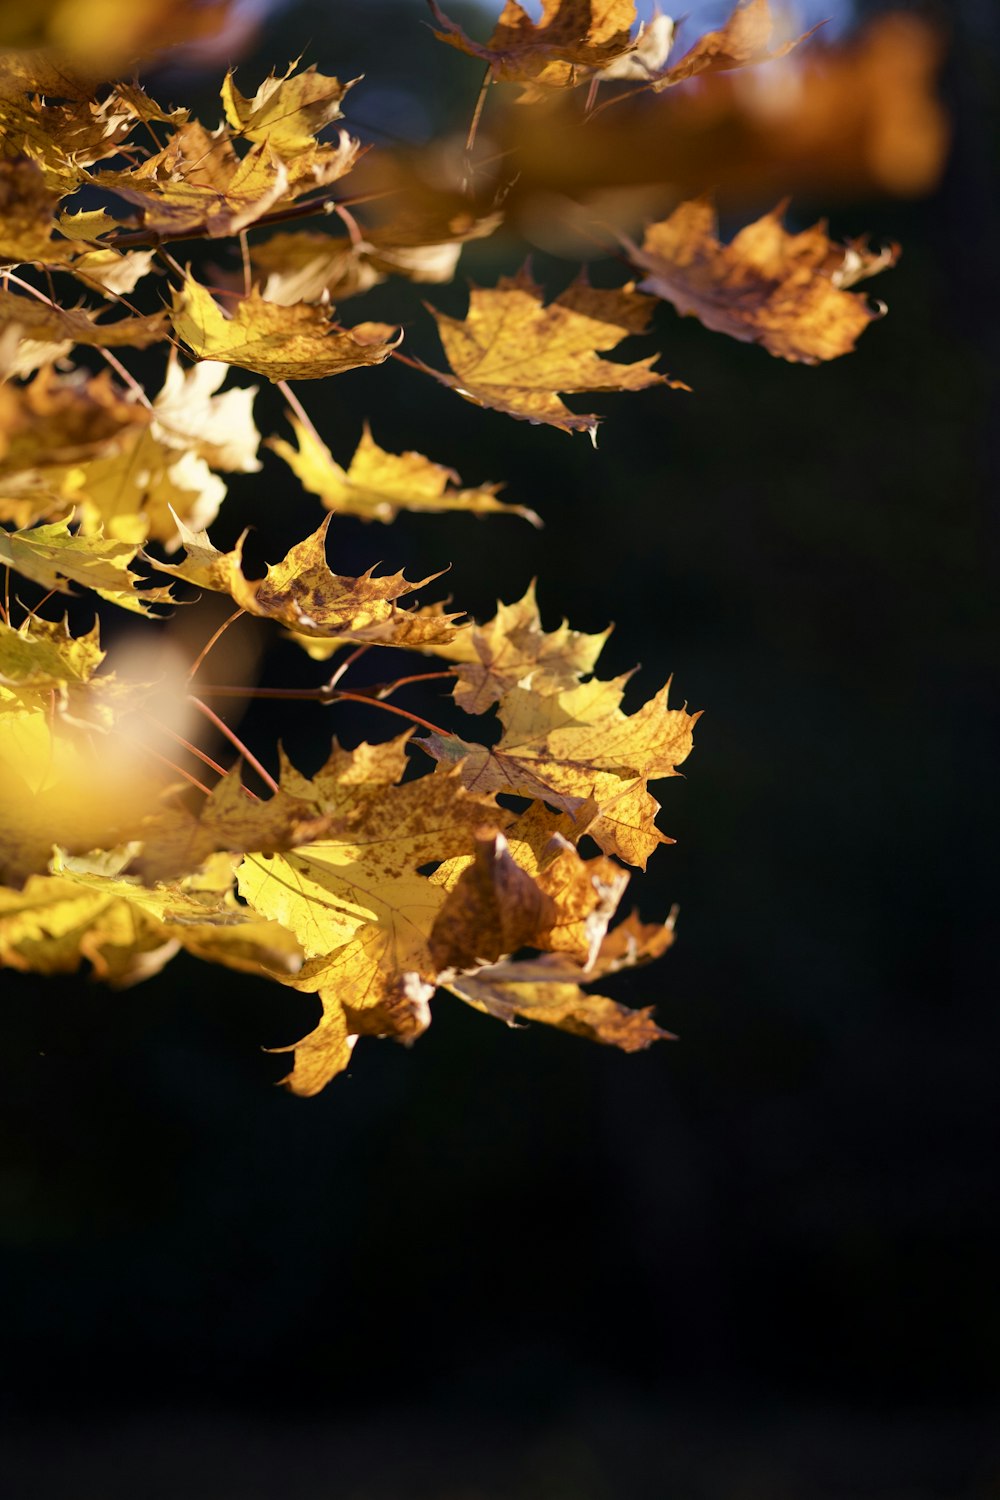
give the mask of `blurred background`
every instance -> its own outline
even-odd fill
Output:
[[[411,1050],[361,1039],[350,1074],[307,1102],[274,1087],[288,1063],[261,1050],[295,1040],[316,1018],[312,998],[179,957],[152,982],[120,994],[84,982],[3,975],[0,1022],[0,1277],[3,1331],[0,1468],[12,1497],[411,1500],[749,1500],[995,1496],[999,1494],[996,1146],[990,1146],[998,1036],[987,815],[994,762],[985,726],[994,700],[996,517],[986,391],[998,352],[995,304],[997,12],[973,0],[934,13],[951,145],[891,77],[906,44],[883,45],[883,72],[851,72],[837,108],[845,129],[799,150],[787,115],[773,131],[737,91],[725,97],[716,134],[691,124],[675,95],[603,115],[629,180],[717,188],[727,234],[790,191],[792,226],[829,214],[833,235],[902,243],[901,264],[872,287],[890,308],[850,356],[818,369],[787,365],[660,308],[650,352],[694,389],[599,399],[600,445],[477,409],[398,364],[299,389],[336,458],[346,463],[367,415],[385,448],[414,447],[542,514],[541,532],[514,518],[404,517],[388,529],[335,521],[330,561],[347,574],[381,559],[417,578],[451,561],[447,590],[481,619],[537,576],[543,617],[593,631],[614,620],[603,675],[641,665],[630,691],[635,706],[673,672],[678,700],[706,710],[684,778],[658,785],[666,847],[629,893],[649,921],[680,904],[676,947],[655,967],[621,978],[613,994],[656,1007],[679,1041],[628,1057],[540,1028],[511,1031],[441,995],[430,1032]],[[347,100],[349,128],[389,150],[463,129],[479,86],[480,66],[433,41],[420,0],[248,7],[208,61],[153,71],[149,87],[216,120],[219,64],[238,56],[243,90],[298,53],[338,76],[368,75]],[[520,263],[527,234],[538,279],[554,292],[575,274],[576,260],[556,257],[537,205],[566,190],[554,150],[527,166],[510,207],[518,233],[470,245],[453,286],[428,289],[432,304],[461,312],[466,275],[487,284]],[[319,515],[271,454],[260,477],[237,481],[213,537],[224,544],[251,522],[261,557],[277,558]],[[350,743],[391,726],[306,705],[276,726],[298,762],[316,766],[334,730]],[[410,353],[441,358],[417,290],[397,283],[373,291],[356,315],[404,321]],[[802,23],[833,15],[829,45],[845,43],[881,6],[803,6]],[[268,681],[317,681],[293,645],[274,646]],[[261,753],[274,742],[275,718],[253,710],[240,730]],[[899,148],[865,151],[870,118],[901,125]],[[496,7],[454,4],[449,11],[484,37]],[[284,431],[280,397],[263,391],[257,412],[263,432]],[[724,18],[726,6],[694,6],[686,39]],[[575,167],[599,191],[603,136]],[[484,135],[518,128],[489,100]],[[598,261],[593,279],[613,285],[622,268]]]

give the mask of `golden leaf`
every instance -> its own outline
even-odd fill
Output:
[[[336,331],[326,310],[304,305],[285,307],[265,301],[256,289],[238,303],[229,318],[205,289],[188,276],[179,292],[175,290],[173,321],[176,332],[197,356],[247,368],[272,380],[324,378],[347,370],[385,362],[402,337],[390,338],[392,330],[381,324],[362,324],[349,330]]]
[[[66,309],[0,288],[0,374],[5,376],[26,374],[61,357],[77,343],[95,346],[144,348],[167,337],[167,320],[165,314],[121,318],[110,324],[101,324],[96,321],[98,315],[85,308]]]
[[[430,878],[448,888],[448,897],[436,917],[429,944],[439,971],[480,969],[525,946],[571,956],[583,966],[593,959],[629,880],[626,872],[604,857],[584,861],[564,835],[552,831],[553,816],[537,805],[503,835],[489,829],[479,832],[475,856],[450,861]]]
[[[592,673],[611,630],[591,635],[570,629],[565,619],[553,633],[542,630],[533,581],[522,599],[509,605],[498,603],[496,616],[484,625],[477,625],[452,646],[442,647],[437,654],[460,663],[456,669],[455,701],[468,713],[481,714],[519,683],[526,682],[534,693],[545,694],[574,686],[581,678]]]
[[[526,268],[513,278],[502,278],[495,289],[471,288],[468,316],[462,321],[435,311],[441,341],[454,375],[428,371],[469,401],[533,423],[547,423],[568,432],[585,431],[595,435],[600,418],[570,412],[557,393],[639,390],[658,384],[679,384],[651,370],[657,355],[629,365],[602,360],[595,351],[610,351],[627,335],[645,331],[652,309],[650,301],[637,293],[632,284],[614,291],[596,290],[580,279],[547,306]]]
[[[283,77],[272,73],[251,99],[244,98],[233,82],[233,71],[227,73],[221,92],[226,117],[233,129],[254,142],[267,142],[285,159],[311,150],[316,146],[315,135],[328,124],[342,117],[341,101],[357,79],[342,84],[336,78],[323,75],[313,65],[296,75],[297,61],[290,63]]]
[[[296,1093],[314,1093],[345,1065],[349,1057],[348,1035],[370,1028],[410,1039],[430,1021],[427,1005],[436,968],[428,943],[436,915],[447,895],[418,869],[471,850],[476,829],[486,823],[500,828],[511,819],[488,798],[470,796],[454,774],[438,773],[398,786],[388,779],[398,768],[404,741],[396,741],[387,749],[367,747],[353,754],[336,749],[330,761],[311,782],[285,767],[281,786],[336,821],[327,839],[271,859],[251,854],[237,872],[240,893],[254,910],[294,932],[307,958],[299,974],[286,981],[301,989],[318,991],[325,1012],[318,1028],[296,1046],[295,1066],[287,1081]]]
[[[0,564],[7,565],[47,589],[65,593],[71,593],[70,583],[74,582],[92,589],[100,596],[132,612],[149,615],[154,605],[173,602],[169,588],[150,589],[139,585],[139,577],[128,569],[138,549],[120,541],[106,540],[99,534],[84,536],[72,533],[67,523],[61,521],[25,530],[10,532],[0,529]]]
[[[415,646],[443,643],[455,637],[459,616],[436,613],[426,616],[398,608],[397,599],[424,586],[440,574],[410,584],[401,573],[373,578],[373,568],[357,578],[333,574],[326,562],[326,536],[331,516],[327,517],[315,533],[291,549],[282,562],[269,566],[265,579],[250,582],[242,571],[242,538],[232,553],[218,553],[204,533],[195,535],[179,528],[187,555],[180,564],[153,563],[159,569],[196,586],[230,594],[234,601],[249,613],[272,620],[303,636],[344,638],[356,643]]]
[[[240,160],[224,130],[212,135],[195,120],[178,126],[165,148],[130,170],[93,174],[91,180],[101,188],[112,192],[140,209],[142,231],[160,237],[225,237],[235,234],[265,215],[284,195],[288,186],[287,167],[264,140]]]
[[[562,954],[542,953],[539,958],[502,963],[448,982],[445,988],[473,1007],[515,1025],[519,1019],[536,1021],[630,1052],[645,1049],[655,1041],[674,1037],[652,1021],[652,1008],[631,1009],[607,997],[588,992],[581,986],[661,956],[673,942],[673,920],[665,924],[644,924],[633,914],[605,936],[589,965],[575,964]]]
[[[360,516],[363,520],[391,522],[400,510],[433,512],[464,511],[482,514],[503,512],[519,515],[537,525],[541,524],[535,513],[523,507],[505,504],[495,497],[499,486],[487,484],[476,489],[463,489],[457,473],[412,451],[398,455],[385,452],[375,443],[367,423],[348,470],[341,469],[327,448],[294,415],[290,419],[298,444],[297,449],[285,440],[273,439],[268,445],[286,461],[305,489],[319,496],[327,510]]]
[[[282,791],[265,800],[249,800],[236,766],[214,788],[196,814],[183,806],[160,809],[137,831],[136,837],[142,840],[143,848],[133,861],[131,866],[146,884],[158,884],[195,871],[215,852],[280,851],[323,837],[331,820],[316,813],[315,807]]]
[[[60,194],[50,190],[40,169],[35,162],[23,157],[12,160],[0,160],[0,259],[7,262],[40,261],[55,263],[67,258],[71,248],[64,242],[57,242],[52,237],[54,210]]]
[[[95,287],[115,298],[133,291],[138,282],[150,272],[155,259],[155,252],[151,250],[141,250],[122,252],[110,247],[86,252],[76,257],[72,266],[72,274],[89,287]]]
[[[741,230],[728,246],[717,240],[717,214],[705,198],[682,204],[668,219],[647,229],[642,248],[627,246],[634,263],[649,273],[641,288],[672,303],[679,313],[696,316],[705,326],[746,342],[760,342],[771,354],[792,361],[815,363],[849,353],[863,330],[878,315],[863,297],[844,288],[896,261],[896,247],[874,255],[861,242],[839,247],[829,239],[822,223],[794,235],[782,227],[783,205]]]
[[[131,845],[98,856],[74,857],[58,851],[53,861],[53,875],[30,875],[22,890],[0,889],[0,964],[41,973],[74,972],[84,961],[91,963],[96,977],[120,987],[150,977],[183,947],[201,958],[257,974],[262,968],[291,974],[301,965],[302,955],[294,936],[277,924],[262,920],[237,902],[232,892],[233,859],[221,855],[197,876],[151,888],[122,872],[133,854]]]
[[[543,696],[519,686],[504,692],[498,709],[504,732],[496,745],[489,749],[452,738],[431,735],[418,741],[437,761],[460,766],[463,782],[473,791],[503,791],[540,799],[575,816],[592,797],[599,814],[586,830],[603,850],[643,869],[651,852],[666,839],[654,826],[658,805],[647,792],[646,781],[673,776],[692,748],[692,729],[699,715],[667,708],[668,684],[632,716],[619,708],[627,678],[585,683]]]
[[[147,409],[135,401],[123,399],[114,388],[107,373],[91,378],[81,371],[61,378],[47,368],[25,385],[0,384],[0,495],[4,494],[8,479],[23,472],[80,462],[115,448],[137,428],[145,427],[151,418]]]
[[[571,87],[595,69],[602,68],[635,48],[631,30],[636,18],[635,0],[543,0],[541,18],[536,24],[517,0],[507,1],[487,44],[476,43],[453,21],[442,12],[436,0],[429,0],[433,16],[442,29],[434,33],[440,40],[487,63],[494,81],[512,81],[552,88]]]
[[[21,698],[26,687],[44,691],[65,689],[69,684],[89,683],[106,655],[99,646],[99,629],[96,623],[88,633],[78,637],[72,637],[65,621],[51,622],[29,616],[17,630],[0,621],[0,684],[17,684]]]

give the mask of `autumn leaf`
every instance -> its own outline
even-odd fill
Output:
[[[591,635],[572,630],[564,620],[554,632],[543,631],[533,582],[521,600],[508,605],[499,602],[495,618],[483,625],[475,626],[452,644],[439,649],[438,653],[457,663],[454,699],[467,713],[482,714],[519,683],[529,684],[532,692],[543,695],[571,687],[593,671],[611,630]]]
[[[432,876],[435,883],[447,886],[448,896],[435,919],[429,944],[441,978],[445,970],[477,970],[525,947],[565,954],[584,966],[593,959],[629,880],[626,872],[603,856],[585,861],[563,834],[551,832],[552,815],[537,805],[505,835],[489,829],[478,833],[474,857],[450,861]]]
[[[151,418],[147,409],[133,400],[124,399],[114,388],[107,373],[92,378],[81,372],[59,377],[50,368],[42,370],[28,384],[0,384],[0,495],[12,475],[83,461],[113,449],[138,428],[146,426]]]
[[[632,28],[636,18],[635,0],[543,0],[541,19],[536,23],[517,0],[507,0],[488,43],[476,43],[442,11],[436,0],[429,0],[431,11],[441,29],[434,33],[440,40],[488,64],[492,80],[535,84],[547,88],[572,87],[592,70],[602,68],[633,50]]]
[[[237,766],[218,782],[196,813],[184,807],[169,807],[156,812],[135,832],[143,847],[130,866],[148,884],[160,883],[195,872],[213,853],[257,851],[270,852],[290,849],[325,835],[331,819],[317,814],[314,807],[281,790],[265,801],[247,799]]]
[[[770,47],[774,26],[768,0],[740,0],[722,28],[704,34],[678,62],[651,85],[655,93],[705,73],[728,71],[783,57],[814,33],[816,27],[796,38]]]
[[[129,568],[137,553],[137,547],[95,534],[86,536],[72,533],[65,520],[20,531],[0,530],[0,565],[6,565],[49,590],[71,594],[71,582],[93,589],[99,596],[134,613],[150,615],[155,605],[173,602],[169,588],[146,588]]]
[[[517,686],[503,693],[498,711],[504,732],[495,746],[488,748],[453,737],[428,736],[416,742],[439,762],[459,766],[464,784],[476,792],[503,791],[544,801],[574,816],[592,799],[598,814],[586,829],[603,851],[644,869],[649,856],[665,839],[654,825],[658,806],[647,790],[647,781],[672,776],[691,751],[693,727],[699,715],[667,708],[669,683],[632,716],[619,708],[627,677],[604,681],[593,679],[562,691],[540,696],[528,686]]]
[[[60,195],[47,186],[43,172],[35,162],[24,156],[11,160],[0,159],[0,259],[10,263],[39,261],[53,263],[66,259],[70,252],[70,247],[53,239],[53,215]]]
[[[347,470],[338,465],[325,445],[293,415],[290,419],[298,447],[276,438],[268,445],[284,459],[305,489],[319,496],[327,510],[356,515],[365,520],[391,522],[400,510],[433,512],[466,511],[479,514],[504,512],[519,515],[537,525],[541,524],[535,513],[523,507],[505,504],[495,497],[499,486],[487,485],[466,490],[455,472],[412,451],[397,455],[382,450],[375,442],[366,422],[359,445]]]
[[[0,375],[22,375],[62,357],[77,343],[94,346],[144,348],[167,337],[167,318],[160,313],[120,318],[109,324],[98,324],[96,313],[84,308],[66,309],[0,288]]]
[[[89,289],[98,289],[113,300],[132,292],[138,284],[151,270],[155,259],[155,251],[139,250],[124,252],[108,247],[85,252],[75,257],[70,272]]]
[[[265,140],[258,143],[241,160],[225,133],[211,134],[195,120],[177,126],[165,148],[130,170],[92,174],[90,181],[140,209],[140,229],[156,238],[187,237],[195,234],[211,238],[230,236],[260,219],[284,196],[288,187],[288,169]]]
[[[129,845],[101,854],[75,857],[58,850],[52,860],[52,875],[31,875],[21,890],[0,887],[0,963],[45,974],[73,972],[88,961],[96,978],[122,988],[154,975],[182,948],[209,961],[248,972],[295,973],[303,957],[295,937],[275,923],[261,919],[238,902],[232,890],[235,859],[218,855],[200,874],[150,888],[124,872],[133,854]]]
[[[70,685],[90,682],[106,655],[99,646],[99,629],[96,624],[85,634],[74,638],[65,621],[52,622],[30,617],[16,629],[0,621],[0,685],[17,685],[19,699],[26,689],[63,690]]]
[[[227,120],[233,129],[254,142],[267,143],[285,159],[312,150],[316,144],[315,135],[330,123],[342,117],[341,101],[357,79],[342,84],[336,78],[323,75],[313,65],[297,74],[298,61],[290,63],[283,77],[272,73],[252,98],[246,99],[235,86],[233,71],[227,73],[222,89],[222,98]]]
[[[588,991],[582,986],[602,980],[609,975],[660,957],[673,942],[673,920],[665,924],[644,924],[633,914],[606,934],[590,964],[584,966],[558,954],[544,953],[534,959],[501,963],[448,982],[445,988],[473,1007],[516,1026],[519,1020],[537,1021],[628,1052],[643,1050],[660,1039],[673,1039],[672,1034],[659,1027],[652,1019],[652,1006],[633,1010],[610,998]]]
[[[759,342],[772,354],[790,361],[815,363],[849,353],[868,324],[879,315],[864,297],[845,288],[895,262],[896,247],[874,255],[860,242],[841,247],[829,240],[823,223],[793,235],[781,225],[784,204],[740,231],[728,246],[717,240],[717,213],[706,198],[682,204],[666,221],[648,227],[641,250],[628,242],[629,253],[636,266],[648,272],[641,289],[671,302],[681,314],[691,314],[708,327],[745,342]]]
[[[187,276],[181,289],[174,292],[173,324],[176,332],[198,357],[236,365],[262,375],[274,382],[284,379],[315,379],[384,362],[401,340],[386,325],[369,323],[341,331],[334,328],[327,310],[304,305],[285,307],[265,301],[256,289],[238,303],[229,318],[202,286]]]
[[[610,351],[628,335],[646,331],[652,304],[634,290],[633,283],[614,291],[596,290],[580,279],[546,306],[526,267],[514,278],[502,278],[495,289],[472,288],[468,315],[463,321],[434,311],[444,350],[454,375],[429,370],[435,377],[471,402],[529,422],[550,424],[568,432],[585,431],[594,436],[600,419],[594,415],[576,415],[559,398],[559,393],[640,390],[656,385],[679,385],[651,368],[657,355],[628,365],[600,359],[597,352]]]
[[[450,214],[411,214],[394,216],[388,224],[365,230],[363,238],[356,240],[309,231],[277,234],[251,250],[251,268],[266,300],[290,306],[297,302],[338,301],[362,294],[391,275],[419,283],[440,283],[452,280],[464,243],[493,234],[503,220],[501,212],[479,215],[465,211]]]
[[[206,534],[192,534],[180,528],[187,556],[178,564],[153,563],[159,569],[196,586],[228,594],[249,613],[274,621],[303,636],[349,638],[352,642],[417,647],[448,642],[457,634],[459,615],[420,615],[400,608],[395,601],[432,581],[438,574],[411,584],[402,573],[373,577],[374,568],[357,578],[334,574],[326,563],[326,537],[331,517],[327,517],[315,533],[291,549],[282,562],[269,566],[264,580],[248,581],[242,569],[242,538],[233,551],[223,555],[212,546]]]
[[[317,1029],[295,1046],[295,1065],[286,1082],[296,1093],[314,1094],[350,1060],[351,1036],[363,1032],[394,1034],[406,1040],[420,1033],[429,1021],[428,1003],[437,969],[428,944],[434,919],[448,897],[419,868],[471,850],[476,830],[484,824],[500,827],[511,819],[488,798],[469,795],[454,774],[439,773],[399,785],[406,739],[349,753],[336,747],[328,763],[311,781],[284,764],[281,786],[338,824],[327,839],[272,858],[250,855],[238,869],[239,892],[255,911],[294,932],[307,958],[300,972],[285,982],[318,993],[325,1011]]]

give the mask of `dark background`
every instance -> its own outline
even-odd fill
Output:
[[[332,566],[349,574],[381,557],[416,577],[450,560],[453,597],[482,618],[537,576],[544,617],[594,631],[615,620],[604,674],[640,663],[633,707],[673,672],[679,700],[706,709],[685,778],[659,785],[662,827],[677,839],[632,886],[646,919],[680,903],[677,945],[661,964],[617,983],[619,998],[656,1005],[680,1041],[631,1058],[540,1028],[512,1031],[439,996],[431,1030],[412,1051],[362,1040],[349,1075],[309,1102],[273,1087],[286,1062],[260,1050],[294,1040],[314,1021],[313,999],[183,958],[132,992],[3,974],[0,1105],[3,1462],[13,1496],[343,1496],[347,1500],[747,1500],[751,1497],[983,1497],[1000,1494],[1000,1441],[991,1430],[997,1391],[996,1003],[987,814],[995,794],[987,730],[997,644],[989,592],[996,542],[985,390],[995,359],[995,211],[987,183],[998,23],[972,3],[953,9],[944,90],[958,130],[944,183],[923,202],[834,204],[832,230],[903,242],[901,265],[877,289],[892,309],[848,358],[815,370],[786,365],[661,309],[654,346],[696,392],[603,398],[600,446],[475,409],[398,365],[300,391],[338,458],[347,459],[366,413],[386,448],[417,447],[541,511],[542,533],[512,519],[404,518],[390,529],[335,523]],[[326,70],[383,80],[355,113],[385,124],[394,88],[404,127],[410,89],[452,121],[466,112],[476,70],[429,40],[419,4],[294,8],[268,23],[246,80],[302,49]],[[252,519],[271,558],[316,519],[270,456],[262,480],[237,481],[221,541]],[[300,760],[316,765],[332,727],[350,741],[391,726],[307,707],[284,716],[279,728]],[[407,308],[410,348],[433,359],[435,342],[408,289],[375,293],[363,316]],[[518,250],[500,244],[468,262],[482,281],[517,264]],[[310,675],[292,646],[278,646],[270,681]],[[258,748],[274,741],[274,719],[251,713],[243,730]],[[265,394],[259,425],[277,430],[281,402]],[[535,266],[548,286],[571,273],[541,256]],[[460,287],[430,290],[438,306],[462,307]]]

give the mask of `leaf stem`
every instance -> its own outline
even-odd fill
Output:
[[[266,769],[237,735],[209,706],[193,695],[189,695],[188,701],[211,722],[231,743],[273,792],[277,793],[280,789],[278,784]],[[233,693],[240,693],[239,688]]]
[[[338,688],[332,690],[326,684],[314,689],[290,689],[259,687],[249,688],[210,685],[201,687],[200,692],[206,696],[261,699],[288,701],[308,701],[324,703],[332,703],[339,700],[353,701],[376,707],[404,718],[443,737],[450,739],[455,737],[452,733],[416,714],[365,692],[356,692]],[[211,716],[211,711],[196,699],[192,699],[203,711]]]
[[[282,392],[290,408],[299,419],[303,426],[323,449],[327,446],[287,380],[280,380],[275,383],[278,389]]]
[[[218,628],[202,648],[187,675],[189,681],[195,676],[209,653],[230,625],[246,611],[241,607],[235,610]]]

